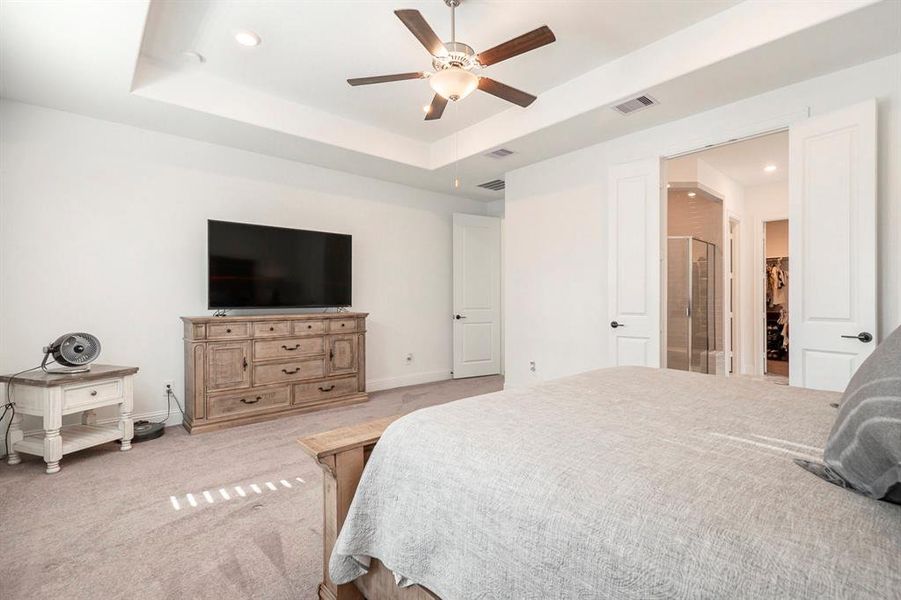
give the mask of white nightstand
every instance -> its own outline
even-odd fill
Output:
[[[89,372],[63,375],[35,371],[16,376],[10,385],[10,375],[0,376],[0,382],[11,386],[12,399],[15,404],[15,415],[10,425],[8,463],[12,465],[21,462],[19,452],[42,456],[47,464],[46,473],[51,474],[60,471],[60,460],[65,455],[85,448],[121,439],[121,451],[130,450],[133,433],[133,377],[139,368],[107,365],[93,365]],[[119,417],[116,423],[101,425],[94,424],[94,408],[119,405]],[[44,431],[24,436],[21,426],[21,415],[42,416]],[[82,424],[62,427],[62,415],[82,412]],[[0,390],[5,396],[1,399],[5,403],[6,390],[4,385]]]

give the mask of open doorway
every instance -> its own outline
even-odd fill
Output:
[[[788,364],[788,132],[781,131],[671,158],[666,161],[665,236],[665,297],[664,358],[667,367],[717,375],[770,373],[775,378],[787,378]],[[776,294],[770,293],[769,275],[777,278]]]

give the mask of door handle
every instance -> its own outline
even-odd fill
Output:
[[[459,314],[456,314],[454,317],[454,319],[459,320],[468,318]]]
[[[614,320],[615,321],[611,321],[610,326],[612,328],[625,327],[625,324],[618,323],[618,322]]]
[[[244,371],[246,371],[248,364],[247,359],[248,358],[244,357],[242,363],[242,367]]]
[[[286,370],[287,369],[282,369],[282,372],[287,375],[294,374],[295,374],[300,371],[299,367],[296,368],[290,371]]]
[[[873,335],[868,332],[861,332],[856,335],[842,335],[841,338],[853,339],[857,339],[863,343],[868,343],[873,341]]]

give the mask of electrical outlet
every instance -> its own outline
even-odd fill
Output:
[[[413,353],[408,353],[405,358],[406,365],[407,364],[411,364],[413,361],[414,360]]]
[[[174,392],[175,390],[174,385],[174,381],[172,380],[164,380],[163,383],[163,395],[166,396],[168,395],[167,391],[170,390]]]
[[[532,373],[534,373],[537,371],[536,362],[534,361],[530,361],[529,364],[529,368]]]

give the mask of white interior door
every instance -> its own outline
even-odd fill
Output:
[[[501,275],[501,261],[500,218],[461,214],[453,214],[453,288],[454,322],[453,326],[454,360],[453,377],[458,378],[488,375],[500,373],[501,323],[500,295]]]
[[[876,102],[872,100],[842,110],[806,120],[790,128],[789,221],[789,319],[790,385],[842,391],[855,371],[876,346],[877,318],[876,295]]]
[[[610,328],[609,354],[611,364],[617,366],[628,365],[660,367],[661,261],[661,232],[660,221],[661,191],[660,182],[661,164],[658,157],[609,167],[608,216],[608,276]]]

